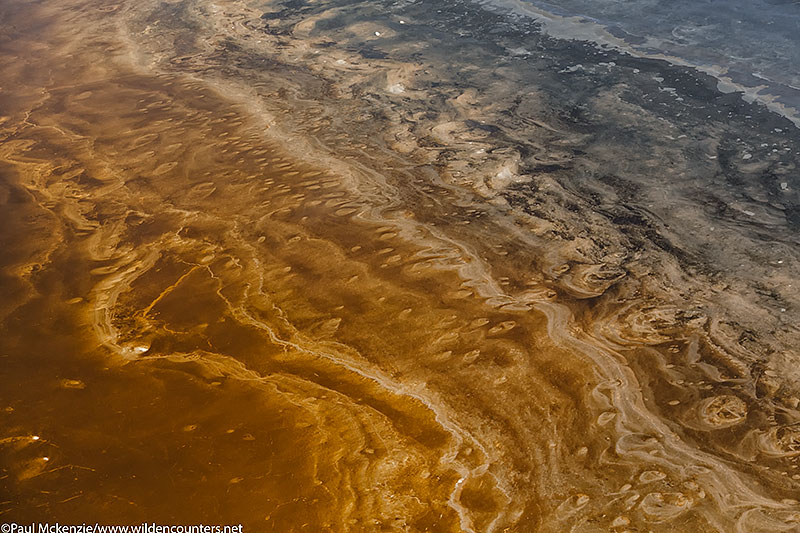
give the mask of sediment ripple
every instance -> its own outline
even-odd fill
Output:
[[[2,344],[4,368],[3,519],[23,520],[241,523],[255,531],[790,531],[797,528],[800,443],[794,311],[797,299],[795,132],[766,110],[719,95],[708,79],[686,69],[547,37],[530,20],[486,10],[474,3],[196,2],[2,4],[5,26],[0,41],[0,139],[3,213]]]

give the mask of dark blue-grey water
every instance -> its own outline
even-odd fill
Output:
[[[800,4],[789,0],[671,1],[640,0],[630,1],[604,0],[595,1],[563,0],[550,2],[541,0],[523,0],[521,4],[537,8],[546,21],[548,13],[563,19],[552,27],[555,34],[588,38],[597,30],[591,26],[598,26],[609,34],[598,38],[644,54],[665,56],[714,73],[732,85],[729,89],[745,90],[749,98],[772,104],[776,111],[785,113],[797,121],[800,108]]]

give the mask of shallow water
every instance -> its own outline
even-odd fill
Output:
[[[247,531],[788,531],[800,528],[800,399],[798,361],[798,132],[786,118],[717,89],[717,79],[687,68],[549,36],[530,17],[468,2],[143,2],[114,4],[76,1],[27,3],[0,2],[0,183],[2,408],[0,515],[5,521],[242,523]]]
[[[790,117],[797,123],[800,119],[800,41],[800,7],[790,0],[770,0],[714,2],[674,1],[670,2],[605,0],[586,2],[582,0],[520,0],[516,5],[539,19],[556,34],[591,40],[601,40],[637,54],[665,57],[712,73],[723,82],[720,86],[744,90],[746,98],[770,105],[775,111]],[[508,0],[494,0],[505,8],[514,4]]]

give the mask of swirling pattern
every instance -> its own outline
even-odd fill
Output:
[[[797,288],[796,183],[784,189],[775,180],[791,180],[798,140],[779,118],[717,93],[708,79],[678,67],[548,38],[530,20],[468,3],[219,1],[97,3],[79,0],[32,4],[8,0],[0,5],[4,27],[0,36],[0,192],[3,248],[0,352],[8,362],[3,371],[3,517],[19,521],[241,523],[253,531],[791,531],[799,526],[797,326],[787,317],[800,298]],[[679,86],[680,100],[656,87],[655,75]]]

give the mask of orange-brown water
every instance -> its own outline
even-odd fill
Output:
[[[246,42],[258,9],[245,3],[196,4],[209,17],[203,26],[173,4],[29,3],[5,0],[0,6],[0,202],[0,292],[2,515],[3,521],[241,523],[249,531],[790,531],[800,524],[796,385],[791,376],[759,371],[726,342],[744,330],[703,314],[670,291],[690,276],[669,255],[655,258],[674,286],[651,280],[647,261],[623,267],[624,259],[640,252],[612,244],[601,260],[587,261],[580,239],[567,241],[540,219],[526,219],[496,193],[514,181],[515,170],[492,160],[436,155],[448,141],[457,154],[491,141],[480,136],[465,141],[457,123],[442,120],[433,147],[399,119],[367,115],[369,103],[345,93],[373,74],[368,63],[331,81],[320,78],[323,60],[304,44],[314,41],[300,22],[289,39],[259,43],[273,60],[253,59],[252,79],[225,70],[234,35]],[[383,64],[378,83],[410,91],[416,66]],[[462,118],[479,104],[467,90],[458,101]],[[489,166],[495,176],[482,187],[466,182]],[[565,155],[552,151],[536,156],[553,164]],[[413,115],[413,101],[390,107]],[[200,37],[227,44],[216,50]]]

